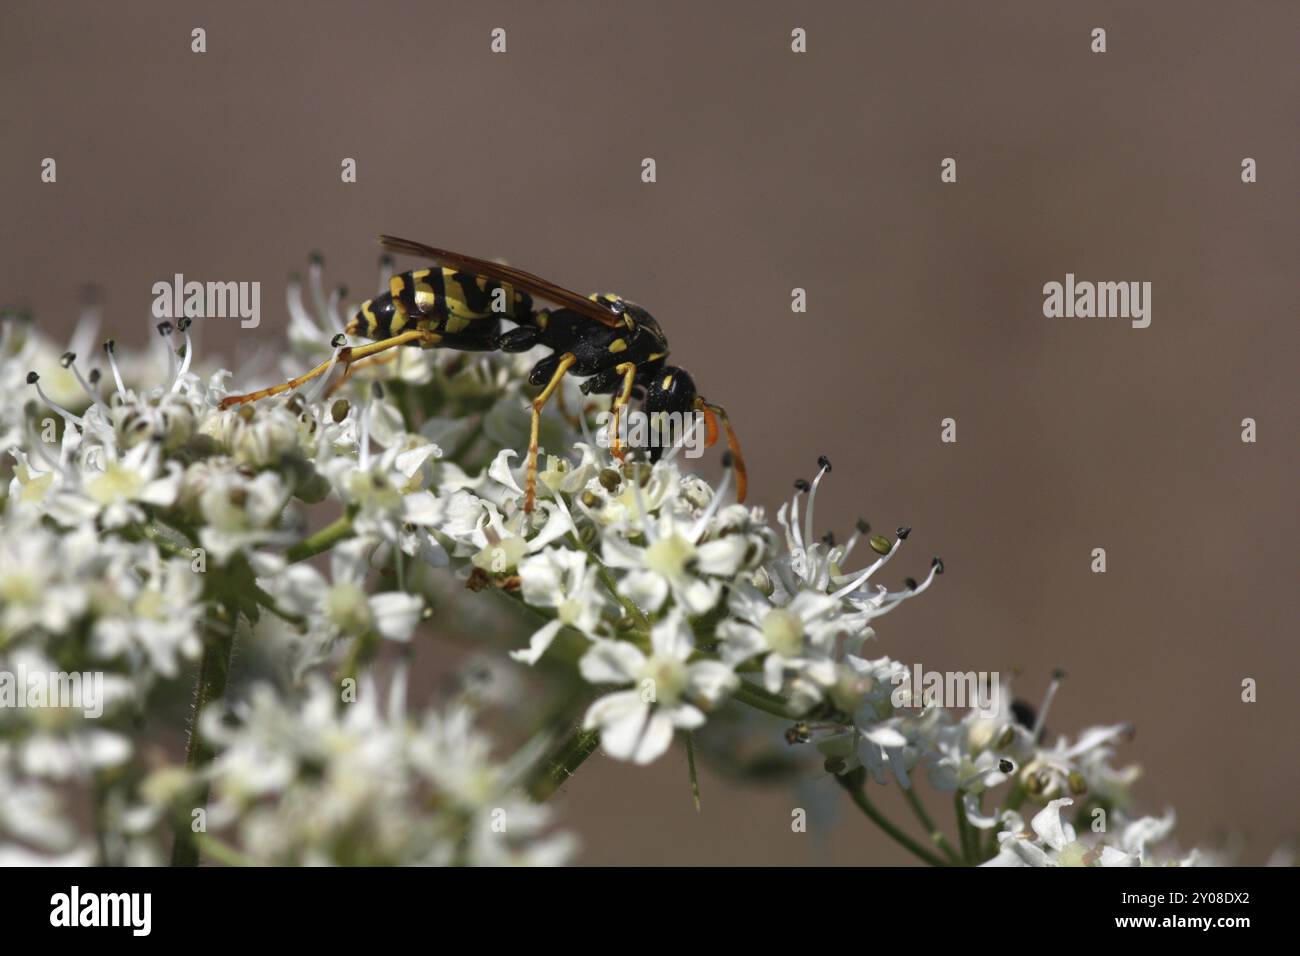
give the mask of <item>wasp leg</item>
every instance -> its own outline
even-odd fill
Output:
[[[342,388],[357,370],[365,367],[386,364],[395,360],[402,354],[398,352],[392,352],[383,355],[375,356],[355,362],[348,363],[343,373],[338,380],[328,386],[323,398],[328,399]]]
[[[625,453],[621,443],[619,426],[622,414],[630,399],[637,370],[635,363],[628,362],[619,364],[614,371],[623,376],[623,384],[620,392],[611,405],[612,414],[609,429],[609,445],[612,455],[620,460],[624,458]]]
[[[728,448],[734,465],[737,485],[737,501],[741,503],[745,501],[747,490],[747,472],[739,441],[730,423],[725,409],[721,406],[709,403],[702,398],[697,398],[695,404],[697,410],[704,413],[708,432],[707,446],[712,446],[717,439],[717,421],[720,421],[726,436]]]
[[[539,432],[541,412],[550,398],[559,387],[567,371],[576,361],[576,357],[571,353],[566,353],[561,356],[547,385],[532,403],[532,415],[526,480],[525,513],[534,510],[539,446]]]
[[[293,390],[307,382],[329,372],[337,362],[344,362],[345,366],[365,357],[396,347],[417,342],[422,346],[430,347],[440,341],[441,337],[435,333],[422,330],[409,330],[387,339],[352,348],[341,349],[337,358],[320,364],[312,370],[279,385],[240,395],[228,396],[220,402],[219,409],[224,410],[237,405],[255,401]]]

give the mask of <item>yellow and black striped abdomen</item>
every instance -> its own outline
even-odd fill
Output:
[[[373,339],[383,339],[414,328],[454,335],[465,331],[481,320],[507,318],[523,323],[532,322],[533,304],[530,296],[492,279],[446,268],[435,267],[395,275],[390,278],[390,291],[364,303],[347,328],[348,334],[360,335]]]

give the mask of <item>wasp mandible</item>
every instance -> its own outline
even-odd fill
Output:
[[[374,357],[400,346],[478,351],[522,352],[540,344],[552,350],[532,368],[528,381],[543,389],[531,403],[531,425],[527,464],[525,511],[532,512],[535,502],[540,414],[567,375],[585,378],[579,387],[585,395],[613,395],[610,429],[612,454],[621,459],[626,453],[619,440],[619,418],[632,401],[640,401],[644,413],[702,413],[707,431],[706,446],[715,444],[721,422],[736,473],[738,501],[745,501],[746,471],[737,438],[724,409],[699,395],[691,375],[682,368],[665,364],[670,349],[660,325],[646,310],[616,295],[598,294],[585,297],[525,271],[401,238],[381,235],[380,242],[386,249],[432,260],[436,266],[391,276],[389,291],[364,303],[345,328],[346,334],[374,340],[362,346],[343,347],[328,361],[280,385],[223,399],[221,409],[287,392],[340,366],[344,369],[335,389],[363,364],[387,359]],[[551,303],[559,308],[534,308],[534,298]],[[515,327],[502,332],[501,319],[513,320]],[[649,453],[656,460],[664,449],[655,446]]]

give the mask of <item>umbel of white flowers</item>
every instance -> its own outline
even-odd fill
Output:
[[[343,379],[341,369],[295,394],[223,411],[233,373],[201,364],[190,320],[158,324],[154,349],[133,352],[104,341],[101,367],[82,368],[98,333],[99,309],[90,306],[69,344],[52,344],[37,327],[9,314],[0,327],[0,450],[7,473],[0,508],[0,670],[103,672],[103,717],[94,721],[22,709],[0,723],[0,862],[147,863],[208,857],[230,863],[560,863],[575,850],[540,803],[598,747],[609,757],[644,765],[702,734],[723,707],[755,711],[752,733],[809,747],[870,819],[882,822],[864,784],[896,783],[910,796],[919,778],[958,797],[960,848],[931,834],[908,847],[930,863],[1130,865],[1204,860],[1151,849],[1168,837],[1174,819],[1131,816],[1133,770],[1111,763],[1129,728],[1119,723],[1046,743],[1042,713],[1027,722],[1003,687],[1000,706],[954,712],[896,695],[921,695],[898,660],[868,653],[877,620],[930,589],[946,566],[935,556],[923,578],[879,583],[912,537],[906,526],[887,538],[861,520],[843,542],[816,529],[816,497],[832,466],[825,456],[775,517],[735,501],[729,460],[717,485],[690,471],[676,447],[656,461],[614,458],[589,432],[590,400],[570,383],[563,396],[577,422],[547,421],[536,510],[527,511],[518,451],[526,437],[527,373],[540,355],[469,354],[410,349]],[[415,713],[406,705],[404,671],[381,693],[366,668],[383,643],[409,645],[424,620],[473,613],[487,590],[541,619],[524,642],[505,648],[485,640],[476,663],[509,684],[511,669],[552,660],[596,691],[573,694],[571,739],[534,738],[501,760],[474,724],[481,709],[519,701],[468,677],[440,701]],[[240,391],[339,355],[342,291],[325,294],[320,257],[313,257],[306,286],[291,283],[289,337],[280,368],[242,365]],[[160,758],[141,730],[199,672],[189,760]],[[225,686],[234,644],[244,659],[269,662],[261,680]],[[1064,819],[1069,807],[1109,814],[1104,834]],[[76,811],[75,788],[93,791],[103,810],[91,820]],[[333,509],[323,528],[306,532],[308,508]],[[197,804],[206,810],[208,830],[192,837],[189,813]],[[470,585],[449,601],[446,581]]]

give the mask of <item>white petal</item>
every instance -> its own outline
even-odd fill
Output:
[[[986,815],[981,813],[977,795],[970,793],[965,793],[962,798],[965,814],[969,823],[976,828],[983,830],[991,829],[999,823],[999,813],[996,809],[990,814]]]
[[[530,666],[534,665],[549,647],[563,625],[560,621],[556,620],[548,623],[538,630],[531,637],[528,649],[519,649],[510,651],[510,658]]]
[[[694,648],[693,635],[683,615],[675,609],[653,626],[651,633],[652,646],[656,655],[684,661],[689,657]]]
[[[732,577],[738,572],[748,549],[748,541],[743,535],[733,534],[698,546],[695,555],[696,565],[701,573],[725,577]]]
[[[633,681],[647,661],[641,651],[629,643],[602,639],[595,642],[580,661],[579,668],[583,678],[592,683],[627,683]]]
[[[423,600],[416,596],[398,592],[388,592],[372,596],[368,603],[375,621],[375,628],[383,637],[397,641],[408,641],[420,619],[423,608]]]
[[[730,667],[718,661],[698,661],[688,667],[688,684],[692,698],[702,702],[708,706],[712,706],[729,694],[738,686],[739,680]]]
[[[510,468],[509,460],[517,456],[517,452],[511,449],[502,449],[494,459],[492,465],[488,468],[488,473],[491,478],[520,495],[524,493],[522,488],[520,488]]]
[[[427,491],[418,491],[404,496],[402,502],[403,520],[411,524],[422,526],[429,526],[437,523],[442,519],[444,510],[441,504],[433,494]]]
[[[618,586],[618,591],[638,606],[652,612],[657,611],[662,607],[669,593],[667,581],[659,574],[649,571],[635,571],[625,576]]]
[[[1033,817],[1031,827],[1040,839],[1054,850],[1058,850],[1075,839],[1075,832],[1071,826],[1063,820],[1060,808],[1074,804],[1073,798],[1063,798],[1050,801],[1045,808]]]
[[[907,738],[895,729],[891,727],[881,725],[867,727],[861,729],[862,736],[881,747],[901,747],[907,745]]]
[[[632,690],[614,693],[601,698],[591,705],[584,720],[584,728],[599,727],[601,734],[601,748],[613,758],[642,764],[650,762],[665,751],[671,742],[673,729],[671,720],[661,712],[652,713],[651,706],[641,699],[639,692]]]
[[[765,638],[758,629],[750,625],[731,619],[720,622],[716,632],[722,642],[721,655],[723,660],[733,665],[738,664],[761,652],[766,646]]]

